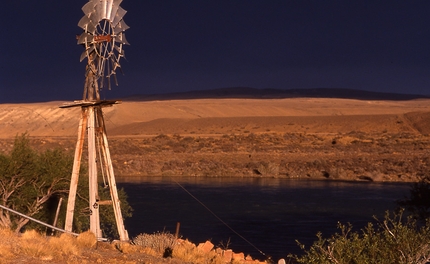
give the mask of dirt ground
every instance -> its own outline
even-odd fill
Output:
[[[430,142],[430,100],[388,101],[372,101],[345,99],[304,98],[283,99],[207,99],[134,102],[130,101],[104,108],[105,118],[114,168],[116,176],[198,176],[221,177],[268,177],[380,181],[416,181],[428,174]],[[58,147],[73,153],[77,137],[80,108],[59,108],[63,101],[31,104],[0,104],[0,151],[10,151],[14,136],[27,131],[33,145],[39,149]]]

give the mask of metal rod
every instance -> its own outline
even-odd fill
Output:
[[[180,222],[177,222],[175,236],[178,240],[179,237],[180,225]]]
[[[60,232],[67,233],[76,236],[80,235],[79,234],[62,229],[46,223],[21,213],[7,207],[2,205],[0,205],[0,208],[9,211],[18,215],[25,218],[40,224]]]
[[[53,226],[56,226],[57,224],[58,219],[61,206],[63,199],[64,198],[60,197],[57,208],[55,218],[53,224]],[[54,231],[53,229],[51,235],[54,235]]]

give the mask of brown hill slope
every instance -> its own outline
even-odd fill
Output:
[[[361,130],[365,132],[385,130],[397,131],[414,130],[424,133],[429,133],[430,128],[426,125],[430,110],[430,100],[390,101],[369,101],[342,99],[303,98],[291,99],[206,99],[136,102],[125,102],[104,109],[109,135],[114,136],[128,135],[175,134],[219,134],[239,132],[263,132],[267,131],[278,132],[298,132],[302,131],[324,133],[331,133]],[[32,136],[41,137],[74,137],[77,132],[77,128],[80,112],[79,108],[60,109],[61,102],[49,102],[45,103],[21,104],[0,104],[0,138],[9,138],[26,131]],[[408,122],[402,122],[407,112],[406,116]]]

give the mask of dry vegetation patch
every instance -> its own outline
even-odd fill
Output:
[[[110,244],[106,242],[97,242],[94,235],[89,232],[82,233],[77,238],[67,234],[63,234],[59,236],[48,236],[42,235],[33,230],[30,230],[20,234],[11,231],[7,229],[0,229],[0,235],[3,239],[0,239],[0,263],[10,264],[15,263],[68,263],[72,264],[97,263],[126,263],[133,264],[142,263],[166,263],[165,259],[139,247],[124,243],[119,246],[116,243]],[[179,261],[169,263],[183,263]]]
[[[81,264],[99,263],[114,264],[150,264],[168,263],[172,264],[199,263],[217,264],[232,263],[243,263],[245,259],[240,261],[231,259],[226,262],[221,251],[212,249],[203,249],[188,241],[176,238],[171,234],[162,232],[154,234],[142,234],[135,238],[132,243],[115,241],[111,243],[107,242],[97,242],[94,235],[89,232],[85,232],[76,237],[66,234],[62,234],[58,236],[46,236],[39,233],[34,230],[29,230],[23,233],[16,233],[6,229],[0,229],[0,263],[10,264],[15,263],[29,263],[33,264],[46,263],[60,264],[58,263]],[[248,263],[266,263],[255,260],[248,256]]]

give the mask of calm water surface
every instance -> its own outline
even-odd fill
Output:
[[[302,252],[297,245],[296,239],[308,246],[316,239],[316,233],[320,231],[327,237],[338,231],[337,222],[345,223],[349,222],[357,229],[364,227],[369,221],[373,221],[372,215],[383,218],[385,211],[396,208],[395,201],[409,194],[410,184],[354,182],[315,181],[282,179],[242,178],[190,178],[150,177],[138,178],[118,178],[118,186],[124,188],[129,197],[129,202],[134,209],[133,217],[126,220],[126,227],[131,238],[141,233],[153,233],[164,230],[175,234],[176,222],[181,222],[180,235],[195,243],[211,240],[216,246],[230,241],[230,248],[237,252],[244,252],[259,260],[265,258],[255,247],[276,260],[290,253],[301,254]],[[239,234],[255,246],[249,244],[219,220],[207,209],[179,186],[175,180]]]

